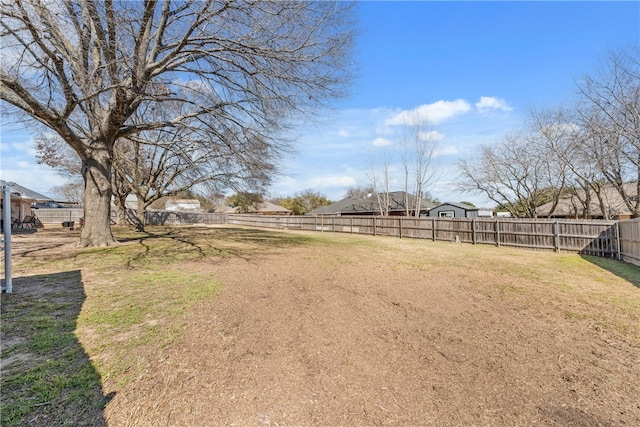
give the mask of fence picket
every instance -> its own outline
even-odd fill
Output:
[[[370,216],[332,216],[330,222],[321,217],[321,230],[331,230],[337,232],[347,232],[356,234],[383,235],[398,237],[427,238],[436,241],[457,241],[476,244],[493,244],[499,246],[510,246],[534,249],[579,252],[587,254],[608,257],[617,257],[620,252],[617,248],[618,242],[625,240],[618,238],[614,225],[617,221],[587,220],[504,219],[460,218],[401,218]],[[240,225],[250,225],[256,222],[255,215],[229,215],[229,222]],[[269,228],[282,228],[278,221],[278,216],[261,216],[260,225]],[[305,218],[313,224],[318,222],[316,217],[306,217],[302,217],[300,229],[317,229],[317,227],[303,225]],[[637,242],[627,238],[627,248],[635,244],[640,245],[640,237]]]
[[[272,228],[343,232],[358,234],[378,235],[447,241],[457,241],[475,244],[486,244],[548,250],[576,252],[604,257],[616,258],[640,265],[640,218],[623,221],[575,220],[453,218],[404,218],[365,216],[332,216],[330,222],[324,217],[307,216],[291,217],[243,214],[191,213],[168,211],[148,211],[147,222],[151,225],[178,224],[233,224]],[[53,224],[71,220],[78,221],[83,215],[83,209],[43,209],[35,212],[44,224]]]

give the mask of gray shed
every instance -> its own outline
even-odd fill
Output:
[[[479,209],[465,204],[455,203],[446,202],[439,205],[440,206],[435,207],[429,211],[429,217],[456,218],[471,218],[478,217],[478,213]]]

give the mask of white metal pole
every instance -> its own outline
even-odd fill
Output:
[[[4,239],[4,249],[5,271],[5,286],[3,289],[8,293],[12,293],[12,282],[11,259],[11,210],[10,187],[8,184],[3,187],[3,217]]]

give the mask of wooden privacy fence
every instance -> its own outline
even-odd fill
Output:
[[[158,225],[194,224],[205,224],[209,225],[216,224],[227,224],[227,214],[215,213],[195,213],[171,211],[147,211],[145,219],[147,224]]]
[[[267,228],[324,231],[424,239],[479,244],[486,244],[548,250],[578,252],[584,254],[620,259],[640,265],[640,218],[625,221],[521,219],[487,218],[444,218],[428,217],[424,218],[365,216],[277,216],[244,214],[194,213],[167,211],[147,211],[146,223],[156,225],[195,224],[232,224]],[[43,224],[61,223],[65,221],[78,221],[83,215],[83,209],[39,209],[33,211]]]
[[[44,224],[61,224],[62,222],[73,221],[77,224],[79,224],[79,220],[84,216],[84,210],[81,208],[47,208],[45,209],[32,209],[33,214]]]
[[[232,224],[270,228],[324,231],[374,235],[384,235],[405,238],[413,238],[479,244],[487,244],[549,250],[579,252],[584,254],[616,258],[621,254],[618,221],[582,220],[504,219],[500,218],[485,219],[477,218],[430,218],[355,216],[272,216],[235,214],[229,215],[228,222]]]
[[[621,258],[626,261],[640,266],[640,218],[630,220],[622,221],[619,223],[621,248]]]

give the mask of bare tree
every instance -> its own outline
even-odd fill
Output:
[[[605,62],[604,66],[595,73],[586,76],[579,86],[579,100],[575,107],[575,113],[585,133],[591,141],[595,143],[600,155],[596,158],[600,171],[608,182],[616,189],[633,216],[640,216],[640,200],[637,196],[640,192],[640,48],[636,47],[611,53]],[[627,183],[635,181],[634,194],[629,194]]]
[[[257,137],[276,153],[282,153],[289,145],[281,136],[296,113],[309,112],[342,93],[349,78],[347,57],[352,41],[351,5],[339,2],[221,1],[194,2],[152,1],[143,2],[90,0],[50,2],[42,0],[14,0],[0,3],[3,58],[0,73],[0,94],[5,110],[43,124],[59,135],[80,156],[85,189],[85,223],[79,244],[83,246],[106,246],[114,242],[110,229],[111,177],[116,141],[126,138],[133,139],[146,131],[168,129],[177,134],[196,129],[210,145],[225,144],[224,136],[232,135],[245,142]],[[175,116],[164,120],[132,121],[134,113],[155,108],[166,103],[177,104]]]
[[[610,153],[599,134],[591,132],[589,123],[580,123],[580,117],[576,117],[574,110],[563,108],[548,110],[531,111],[531,127],[537,131],[542,137],[543,144],[554,153],[557,159],[566,170],[567,174],[567,183],[566,188],[570,194],[570,199],[576,216],[585,218],[592,214],[591,208],[594,196],[606,220],[608,215],[603,191],[606,185],[605,176],[602,172],[604,165],[609,163]]]
[[[364,199],[370,196],[375,192],[375,189],[370,183],[365,185],[359,185],[348,187],[346,192],[345,197],[349,197],[353,198]]]
[[[76,153],[55,134],[43,130],[39,135],[35,137],[36,155],[37,163],[47,165],[53,168],[58,174],[66,179],[65,184],[54,187],[53,192],[64,200],[82,205],[84,196],[84,187],[80,173],[81,169],[81,162]]]
[[[81,174],[82,162],[77,153],[56,134],[45,132],[35,138],[36,144],[36,157],[39,164],[44,164],[51,167],[59,174],[67,179],[67,183],[60,188],[55,190],[67,194],[71,193],[78,203],[82,204],[84,197],[84,185]],[[112,191],[113,201],[116,208],[116,224],[120,226],[125,226],[130,224],[126,210],[125,202],[128,196],[132,191],[126,180],[117,174],[112,174]],[[118,150],[114,150],[114,156],[118,158]],[[120,158],[124,155],[120,153]],[[122,149],[122,143],[119,148]]]
[[[640,48],[633,46],[610,54],[597,72],[585,76],[578,85],[578,98],[573,104],[553,110],[533,111],[528,129],[522,133],[528,141],[529,150],[517,138],[509,137],[499,145],[483,147],[479,159],[461,162],[464,179],[460,189],[483,192],[494,201],[507,207],[515,214],[530,215],[532,206],[539,202],[541,196],[557,203],[558,198],[566,189],[571,191],[576,216],[589,216],[594,197],[605,219],[618,213],[607,205],[605,187],[610,186],[616,189],[633,216],[640,216],[640,139]],[[547,185],[542,187],[535,182]]]
[[[83,187],[81,183],[68,182],[64,184],[53,188],[53,193],[56,195],[62,200],[66,202],[69,202],[80,205],[83,199]]]
[[[626,206],[634,216],[640,216],[640,200],[636,196],[640,189],[640,49],[633,48],[609,54],[599,71],[585,77],[579,84],[578,98],[572,105],[554,110],[535,111],[532,115],[533,128],[544,138],[546,144],[555,154],[560,162],[568,168],[570,181],[568,187],[573,189],[572,201],[577,201],[575,208],[576,216],[589,216],[594,197],[605,219],[617,214],[609,210],[605,189],[611,186],[619,193]]]
[[[207,139],[211,134],[214,125],[210,125],[205,133],[196,128],[187,128],[178,133],[170,129],[147,130],[129,138],[119,140],[114,151],[114,177],[126,183],[131,193],[136,195],[137,201],[136,228],[141,232],[145,227],[145,209],[160,198],[177,195],[191,189],[206,186],[209,193],[217,193],[230,188],[239,191],[262,191],[269,182],[275,170],[275,157],[279,154],[258,134],[236,135],[229,129],[216,130],[223,144],[210,144]],[[154,112],[145,113],[140,119],[167,113],[161,107]]]
[[[432,160],[437,146],[437,141],[435,134],[432,130],[425,130],[423,124],[417,124],[407,128],[408,133],[408,137],[405,138],[402,159],[404,171],[405,189],[405,199],[406,216],[412,216],[419,217],[420,213],[422,200],[429,194],[429,188],[432,184],[436,175],[436,169],[433,164]],[[411,185],[413,185],[411,192],[415,197],[412,204],[409,195]]]
[[[129,195],[133,192],[125,176],[118,173],[112,173],[112,199],[116,209],[116,225],[121,226],[126,226],[131,224],[130,217],[128,213],[128,208],[126,202]]]
[[[566,178],[551,152],[545,149],[538,136],[522,132],[509,134],[501,141],[495,144],[482,146],[480,154],[476,160],[461,160],[460,167],[464,179],[459,185],[462,190],[482,192],[490,199],[503,206],[515,216],[535,217],[537,207],[550,201],[557,202],[564,188]]]
[[[390,167],[386,152],[383,154],[383,161],[381,169],[380,168],[381,178],[374,163],[372,162],[371,172],[369,178],[370,186],[374,189],[374,193],[376,198],[379,212],[381,216],[388,216],[391,202],[390,189]]]

